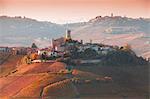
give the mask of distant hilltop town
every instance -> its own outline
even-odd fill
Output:
[[[112,65],[125,64],[132,64],[136,65],[141,64],[139,65],[145,64],[150,60],[148,59],[144,59],[141,57],[136,56],[136,55],[129,44],[127,44],[121,47],[117,46],[103,45],[105,44],[97,43],[93,43],[91,39],[89,43],[84,43],[83,40],[80,41],[72,39],[71,34],[71,30],[67,30],[65,36],[66,37],[61,37],[56,39],[52,39],[50,46],[50,47],[39,49],[35,43],[33,43],[31,47],[0,47],[0,53],[8,53],[14,55],[24,55],[26,56],[22,59],[24,64],[30,64],[36,62],[47,62],[51,60],[55,61],[57,60],[75,64],[80,63],[99,63]]]

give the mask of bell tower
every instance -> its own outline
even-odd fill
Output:
[[[67,30],[66,32],[66,36],[65,39],[67,40],[71,40],[71,30]]]

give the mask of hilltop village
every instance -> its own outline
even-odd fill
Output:
[[[123,99],[126,97],[136,97],[133,99],[148,99],[149,95],[149,91],[147,89],[149,85],[148,76],[149,61],[143,58],[136,55],[129,44],[121,47],[117,46],[112,46],[99,43],[92,43],[92,40],[88,43],[84,43],[83,40],[79,41],[75,40],[71,37],[71,30],[67,30],[65,37],[61,37],[56,39],[52,39],[49,47],[40,49],[34,42],[31,47],[0,47],[0,80],[1,90],[0,95],[1,99],[21,98],[50,99],[73,99],[84,98],[93,99],[98,99],[99,97],[105,99],[113,99],[109,97],[114,97],[114,99]]]
[[[50,47],[44,48],[41,49],[37,47],[35,43],[33,43],[31,47],[0,47],[0,52],[3,53],[9,53],[13,55],[25,55],[22,60],[22,63],[27,64],[35,63],[40,62],[60,61],[61,61],[74,64],[99,63],[112,65],[128,64],[134,64],[140,65],[145,64],[150,60],[148,59],[144,59],[141,57],[136,56],[136,54],[132,50],[130,45],[128,44],[122,47],[116,46],[105,45],[100,43],[92,43],[92,41],[91,39],[89,43],[84,43],[83,40],[80,41],[72,39],[71,34],[71,30],[67,30],[65,36],[66,37],[61,37],[56,39],[52,39],[51,42]],[[1,60],[0,62],[2,63],[3,61]]]

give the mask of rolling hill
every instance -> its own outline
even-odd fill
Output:
[[[61,70],[65,68],[66,64],[59,62],[55,62],[53,63],[34,63],[29,65],[25,64],[22,64],[15,68],[16,73],[14,70],[13,70],[8,73],[8,71],[4,71],[9,74],[8,75],[2,76],[0,78],[0,98],[3,99],[7,99],[14,98],[21,99],[19,98],[25,99],[29,98],[34,99],[52,99],[72,99],[76,98],[87,99],[96,99],[100,98],[107,99],[121,99],[125,97],[131,98],[134,99],[144,99],[148,97],[149,97],[148,90],[148,66],[103,66],[99,64],[93,65],[81,66],[83,65],[74,66],[74,69],[72,75],[70,74],[57,74],[57,73],[56,69]]]
[[[16,98],[20,99],[21,98],[25,99],[26,98],[38,99],[41,98],[47,99],[51,98],[56,99],[70,99],[74,98],[89,99],[96,99],[100,98],[107,99],[119,99],[123,98],[142,99],[149,99],[148,85],[149,86],[148,76],[149,72],[149,65],[139,66],[121,66],[103,66],[100,64],[87,65],[83,65],[73,66],[73,71],[72,75],[68,74],[62,74],[56,73],[63,70],[66,68],[67,64],[61,62],[47,63],[35,63],[27,65],[28,64],[21,64],[22,55],[15,56],[11,55],[1,54],[0,59],[2,60],[0,65],[0,98],[5,99]],[[93,42],[104,43],[110,45],[117,45],[121,46],[127,43],[131,44],[132,49],[139,55],[146,57],[150,57],[150,31],[148,27],[150,24],[150,19],[135,19],[124,17],[117,16],[111,17],[107,16],[103,17],[99,16],[86,22],[67,24],[61,25],[49,22],[44,22],[24,17],[14,17],[0,16],[0,46],[30,46],[34,41],[39,47],[49,46],[51,38],[56,38],[64,35],[66,29],[72,29],[72,37],[75,39],[81,40],[81,39],[85,42],[89,42],[90,38]]]
[[[73,30],[73,38],[80,40],[82,39],[85,42],[90,42],[91,39],[93,42],[102,43],[110,45],[115,45],[122,46],[128,43],[129,44],[131,45],[133,50],[140,56],[143,56],[147,58],[150,56],[148,53],[150,52],[150,29],[148,28],[150,25],[150,19],[146,19],[140,18],[136,19],[124,17],[116,16],[112,17],[106,16],[105,17],[97,16],[97,17],[90,20],[88,22],[71,24],[67,25],[67,26]]]
[[[103,43],[111,45],[118,45],[120,46],[129,43],[137,54],[141,56],[142,55],[146,57],[149,57],[150,41],[150,29],[148,28],[150,25],[150,19],[140,18],[135,19],[126,17],[117,16],[109,17],[111,16],[106,16],[104,17],[98,16],[86,22],[73,23],[69,24],[62,24],[62,25],[44,21],[39,21],[32,19],[24,17],[16,17],[0,16],[0,39],[1,37],[0,44],[2,46],[29,46],[34,42],[40,47],[44,47],[49,46],[52,38],[56,38],[59,37],[64,36],[66,29],[71,29],[72,31],[72,36],[74,39],[81,40],[81,38],[84,42],[88,42],[91,40],[94,42]]]
[[[42,42],[44,43],[52,38],[57,37],[64,34],[65,30],[66,29],[62,26],[54,23],[48,22],[42,22],[32,19],[28,18],[14,17],[1,16],[0,19],[0,36],[1,40],[0,41],[0,45],[17,46],[27,46],[31,45],[31,42]]]

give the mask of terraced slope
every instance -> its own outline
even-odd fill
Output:
[[[136,67],[130,66],[132,67],[119,67],[105,66],[105,67],[98,64],[97,65],[85,66],[74,66],[74,69],[72,74],[67,74],[59,73],[57,72],[63,70],[66,68],[66,64],[59,62],[55,62],[53,63],[36,63],[28,65],[21,65],[13,70],[9,75],[0,77],[0,98],[3,99],[13,99],[11,98],[18,99],[72,99],[76,98],[91,99],[100,99],[98,98],[107,99],[121,99],[125,97],[128,97],[132,99],[147,99],[144,97],[148,97],[148,93],[147,89],[148,84],[148,80],[147,76],[148,70],[146,66],[140,67],[141,66]]]
[[[14,70],[16,72],[11,71],[11,73],[6,76],[1,77],[0,80],[0,96],[2,99],[4,98],[8,98],[8,99],[13,97],[16,98],[21,98],[25,97],[27,98],[31,97],[36,98],[38,97],[39,99],[42,95],[41,91],[42,92],[46,86],[48,86],[52,84],[54,85],[66,79],[67,81],[68,77],[69,76],[63,75],[55,74],[59,71],[63,69],[65,69],[66,65],[63,63],[58,62],[54,63],[37,63],[29,65],[22,65],[18,67]],[[48,96],[50,95],[45,95]]]
[[[22,60],[23,55],[16,55],[16,56],[8,54],[2,53],[0,53],[0,58],[2,62],[1,61],[0,68],[0,76],[4,76],[8,74],[10,72],[16,68],[18,68],[16,67],[20,65],[21,58]]]

